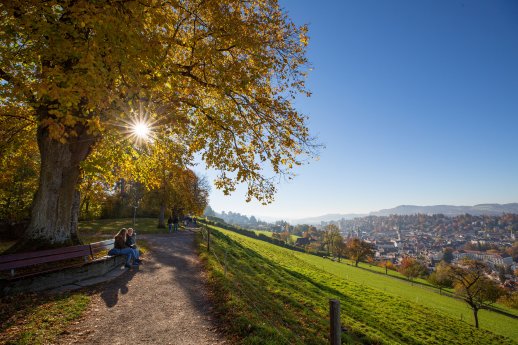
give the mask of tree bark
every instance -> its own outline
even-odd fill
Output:
[[[71,212],[71,225],[70,229],[71,239],[73,243],[82,243],[78,235],[78,223],[80,207],[80,191],[76,189],[74,193]]]
[[[86,128],[78,124],[74,129],[79,136],[68,139],[67,143],[62,143],[49,137],[47,129],[38,128],[37,137],[41,160],[40,176],[38,190],[33,201],[31,219],[29,226],[24,235],[21,243],[17,246],[19,250],[26,249],[35,249],[64,246],[73,244],[78,240],[76,231],[77,225],[77,208],[73,208],[74,203],[77,199],[76,188],[78,184],[80,175],[80,163],[87,157],[96,138],[86,132]]]
[[[165,228],[165,214],[166,206],[163,202],[162,204],[161,202],[159,215],[158,222],[158,228]]]

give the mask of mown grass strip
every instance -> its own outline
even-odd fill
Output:
[[[0,344],[19,345],[53,344],[57,336],[65,331],[69,324],[80,317],[86,309],[90,301],[90,297],[83,293],[71,293],[73,294],[53,295],[41,295],[31,294],[8,297],[3,298],[0,302]]]
[[[370,283],[357,281],[366,278],[377,281],[381,275],[356,269],[348,274],[355,277],[357,272],[362,272],[365,276],[353,279],[345,279],[343,270],[346,265],[336,263],[313,256],[289,250],[220,229],[213,234],[213,247],[221,262],[227,252],[228,273],[225,278],[223,266],[211,256],[204,255],[209,269],[216,302],[222,318],[226,320],[231,332],[244,344],[327,344],[328,298],[338,298],[342,304],[342,323],[349,329],[343,340],[351,343],[414,344],[514,344],[513,320],[508,320],[506,329],[494,329],[495,333],[475,328],[453,316],[391,292],[385,292],[383,286],[372,287]],[[388,277],[384,277],[411,291],[420,290]],[[333,264],[335,269],[342,268],[341,272],[328,272],[328,264]],[[450,301],[455,301],[450,298],[437,295]],[[508,338],[494,333],[506,334]]]

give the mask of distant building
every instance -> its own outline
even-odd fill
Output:
[[[454,259],[456,261],[464,259],[476,260],[481,261],[488,264],[492,266],[509,266],[513,264],[513,260],[512,257],[503,257],[498,254],[489,254],[484,252],[476,251],[463,251],[461,252],[457,251],[453,253]]]

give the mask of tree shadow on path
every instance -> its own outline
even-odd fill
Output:
[[[100,294],[101,297],[105,303],[108,308],[111,308],[118,304],[119,298],[119,294],[127,294],[129,290],[128,284],[138,272],[138,266],[126,272],[116,279],[107,285],[105,285]]]
[[[164,267],[171,267],[170,278],[170,283],[180,287],[187,296],[192,306],[198,312],[202,314],[207,314],[209,310],[209,306],[207,297],[205,293],[206,288],[202,276],[203,269],[201,264],[198,259],[195,244],[195,233],[191,230],[184,230],[169,235],[165,235],[158,237],[149,238],[148,241],[152,243],[152,250],[154,259],[158,265],[157,269]]]

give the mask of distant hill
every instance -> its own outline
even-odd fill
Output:
[[[327,222],[344,218],[345,219],[352,219],[354,218],[367,216],[367,214],[328,214],[320,216],[298,219],[290,219],[289,222],[295,225],[298,224],[320,224],[321,221]]]
[[[402,205],[392,208],[371,212],[368,214],[328,214],[320,216],[297,219],[289,219],[290,224],[319,224],[323,221],[326,222],[339,220],[343,218],[346,219],[351,219],[370,215],[379,216],[387,216],[392,214],[403,215],[409,215],[421,213],[424,214],[443,214],[447,216],[455,216],[465,214],[467,213],[473,215],[499,215],[503,213],[513,213],[518,214],[518,203],[511,203],[507,204],[480,204],[472,206],[435,205],[431,206]]]
[[[443,214],[449,216],[454,216],[468,213],[472,215],[499,215],[503,213],[518,213],[518,203],[510,203],[508,204],[480,204],[472,206],[462,206],[442,205],[426,206],[402,205],[389,209],[385,209],[378,211],[369,213],[369,215],[386,216],[393,214],[404,215],[408,215],[420,213],[425,214]]]

